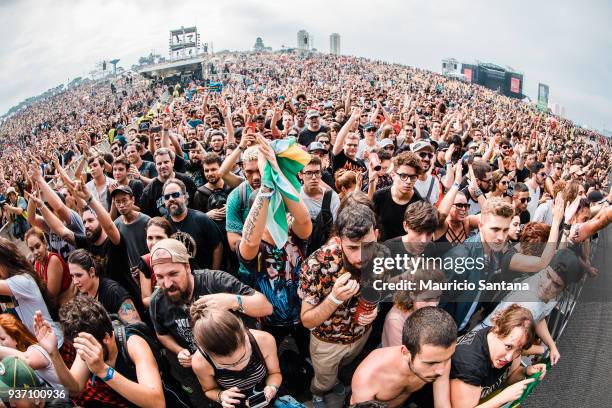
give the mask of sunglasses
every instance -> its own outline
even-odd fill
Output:
[[[389,150],[391,151],[395,150],[395,146],[393,145],[389,145],[384,147],[385,150]]]
[[[418,154],[420,158],[424,159],[426,158],[430,159],[434,157],[435,156],[431,153],[422,152]]]
[[[212,127],[213,126],[216,125],[220,125],[220,122],[216,121],[215,121],[211,122]]]
[[[508,183],[508,181],[507,181],[503,180],[505,181],[500,181],[500,184],[505,185],[509,184]]]
[[[467,210],[469,208],[469,204],[465,203],[455,203],[457,204],[453,204],[456,208],[461,209]]]
[[[172,193],[164,194],[163,197],[165,201],[167,201],[171,199],[171,198],[175,199],[179,198],[182,194],[181,192],[174,192]]]
[[[527,203],[531,201],[531,197],[522,197],[524,198],[520,198],[520,202],[524,204]]]

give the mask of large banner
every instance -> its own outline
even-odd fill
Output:
[[[518,78],[511,78],[510,89],[511,92],[514,93],[520,93],[520,79]]]
[[[468,68],[464,68],[464,74],[468,82],[472,83],[472,69]]]
[[[540,83],[538,86],[538,105],[546,107],[548,106],[549,92],[549,86],[545,84]]]

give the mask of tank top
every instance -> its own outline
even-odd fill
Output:
[[[35,262],[35,268],[37,275],[47,283],[48,281],[48,267],[50,263],[52,257],[56,257],[61,264],[62,268],[62,281],[60,293],[66,290],[70,287],[71,279],[68,266],[61,256],[54,252],[48,251],[47,258],[45,264],[43,265],[38,261]]]
[[[241,370],[231,370],[217,367],[209,355],[198,346],[200,352],[213,368],[215,380],[222,389],[229,389],[236,386],[247,398],[253,393],[254,389],[257,391],[263,391],[268,372],[265,363],[264,358],[258,345],[250,330],[246,330],[252,350],[251,356],[246,366]]]

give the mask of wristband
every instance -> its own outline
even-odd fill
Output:
[[[342,304],[344,302],[337,299],[331,292],[328,296],[328,299],[338,306]]]
[[[221,399],[221,395],[223,391],[223,390],[220,389],[217,394],[217,401],[220,405],[222,403]]]
[[[241,297],[242,296],[238,295],[236,297],[238,305],[238,307],[237,311],[243,313],[244,311],[244,309]]]
[[[260,196],[264,198],[269,198],[273,195],[274,191],[274,190],[266,186],[262,186],[259,191],[257,195],[258,196]]]
[[[476,198],[477,198],[483,195],[483,193],[481,189],[479,188],[477,188],[474,192],[476,196]]]
[[[451,187],[452,189],[452,187],[456,187],[458,190],[460,187],[459,183],[455,182],[454,181]]]

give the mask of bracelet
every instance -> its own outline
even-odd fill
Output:
[[[331,292],[328,296],[328,299],[338,306],[342,304],[344,302],[337,299]]]
[[[222,400],[221,402],[221,395],[223,391],[224,390],[220,389],[217,394],[217,402],[221,404]]]
[[[265,386],[270,387],[271,387],[275,389],[275,393],[278,393],[279,389],[279,387],[273,384],[270,384]]]

